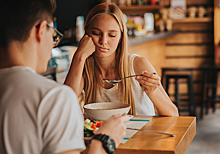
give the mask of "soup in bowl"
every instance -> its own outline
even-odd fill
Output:
[[[104,121],[111,117],[112,115],[121,114],[126,114],[128,113],[130,109],[130,105],[128,104],[119,103],[107,102],[104,102],[100,103],[91,103],[84,106],[84,111],[87,116],[95,120],[102,121]]]

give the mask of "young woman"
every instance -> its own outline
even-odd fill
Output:
[[[120,102],[132,105],[131,106],[130,114],[137,115],[155,115],[155,107],[157,110],[159,115],[170,116],[178,116],[178,111],[175,105],[173,104],[163,88],[161,84],[160,79],[151,63],[146,59],[137,55],[128,53],[128,42],[126,26],[122,12],[116,5],[107,3],[101,3],[93,8],[88,15],[85,24],[85,34],[79,43],[79,47],[74,55],[70,69],[66,79],[65,84],[70,86],[76,93],[79,96],[83,88],[85,92],[85,103],[104,102]],[[126,79],[115,85],[103,82],[103,79],[120,79],[133,74],[142,74],[144,75],[139,77]]]

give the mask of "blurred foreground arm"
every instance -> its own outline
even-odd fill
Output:
[[[129,116],[125,115],[125,116],[118,115],[114,115],[103,123],[101,127],[100,127],[96,133],[97,134],[105,134],[113,138],[114,142],[115,142],[115,146],[118,147],[120,143],[123,139],[125,137],[126,133],[125,134],[126,127],[124,123],[128,121],[129,121]],[[103,147],[102,148],[102,143],[100,141],[92,139],[89,154],[101,154],[106,153]]]

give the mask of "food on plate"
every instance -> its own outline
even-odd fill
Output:
[[[102,125],[103,121],[92,121],[88,119],[84,120],[84,137],[88,137],[92,136],[97,129]]]

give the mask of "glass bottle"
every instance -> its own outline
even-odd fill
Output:
[[[137,0],[137,5],[143,5],[143,0]]]
[[[132,5],[136,5],[137,4],[137,0],[132,0]]]
[[[132,0],[127,0],[127,6],[131,6],[132,4]]]
[[[147,5],[148,4],[148,0],[143,0],[143,5]]]

